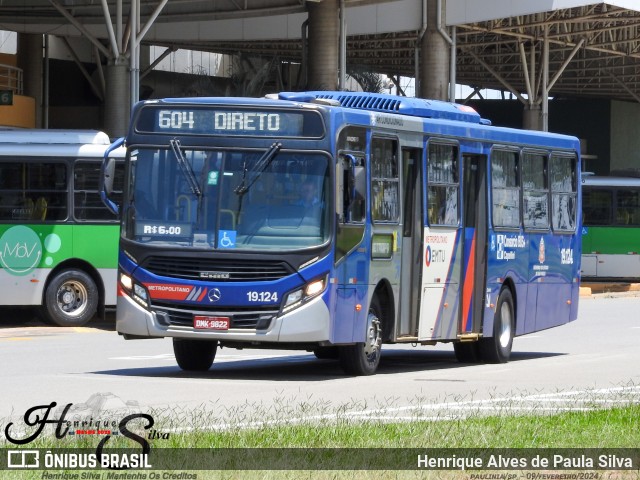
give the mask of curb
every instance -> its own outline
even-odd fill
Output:
[[[580,287],[579,294],[581,297],[586,296],[590,296],[593,294],[609,293],[640,292],[640,283],[603,283],[596,282],[592,283],[582,283]]]

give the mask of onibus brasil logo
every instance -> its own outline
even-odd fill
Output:
[[[43,243],[37,233],[29,227],[20,225],[9,228],[0,238],[0,266],[11,274],[18,276],[26,275],[33,271],[40,263],[45,252],[53,254],[57,252],[60,248],[62,243],[60,237],[56,234],[49,234],[44,239],[44,252],[43,251]],[[53,259],[49,256],[47,256],[44,263],[48,266],[52,265]]]

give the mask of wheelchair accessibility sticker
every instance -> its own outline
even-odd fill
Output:
[[[218,248],[235,248],[236,240],[236,231],[224,230],[220,230],[218,237]]]

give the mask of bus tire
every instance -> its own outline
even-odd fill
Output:
[[[218,343],[214,341],[207,341],[173,338],[173,348],[176,361],[181,369],[187,371],[208,371],[214,360],[217,350]]]
[[[314,355],[319,359],[326,360],[324,359],[334,360],[338,359],[340,355],[339,347],[331,346],[326,347],[318,347],[313,350]]]
[[[479,343],[474,341],[475,342],[454,342],[454,351],[457,361],[461,363],[476,363],[480,361]]]
[[[67,269],[59,272],[52,278],[46,287],[42,312],[45,322],[51,324],[64,327],[75,326],[82,326],[91,320],[96,313],[99,299],[99,293],[95,282],[86,272],[76,269]]]
[[[367,375],[371,375],[375,373],[380,362],[383,329],[382,324],[383,319],[382,312],[378,299],[374,297],[371,302],[367,316],[366,339],[365,343],[359,343],[339,347],[339,358],[341,367],[347,374],[359,376]]]
[[[512,294],[509,288],[503,288],[499,296],[495,316],[494,314],[493,336],[482,338],[479,344],[479,351],[482,360],[491,363],[507,363],[510,357],[514,335],[515,323],[515,312],[513,298]]]

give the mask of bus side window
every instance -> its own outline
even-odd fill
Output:
[[[40,221],[44,221],[46,219],[48,202],[46,198],[41,196],[36,200],[33,208],[32,219]]]
[[[341,189],[337,190],[341,193],[341,198],[337,199],[342,207],[340,212],[343,223],[360,223],[364,221],[365,217],[366,205],[365,201],[366,193],[366,175],[363,158],[357,158],[352,155],[345,155],[342,159],[342,180]]]
[[[340,155],[337,165],[336,185],[336,212],[338,220],[337,245],[336,260],[339,260],[360,243],[364,234],[364,223],[366,211],[366,175],[363,157],[358,158],[350,154]]]

